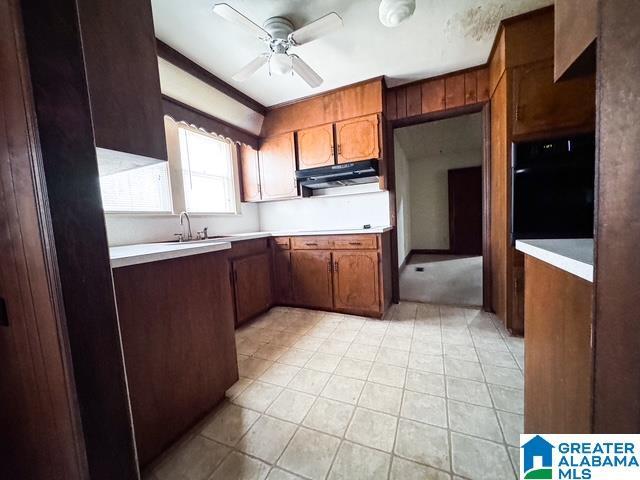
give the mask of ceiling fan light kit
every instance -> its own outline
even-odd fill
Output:
[[[412,16],[415,11],[416,5],[415,0],[382,0],[379,7],[379,20],[384,26],[392,28],[397,26]]]
[[[261,54],[233,76],[235,81],[245,81],[265,64],[269,63],[269,73],[282,75],[292,72],[298,75],[310,86],[314,88],[322,84],[323,80],[311,67],[298,56],[289,52],[290,48],[306,44],[327,34],[343,25],[341,17],[334,12],[328,14],[296,30],[292,22],[287,18],[278,16],[267,19],[261,27],[227,4],[220,3],[213,6],[213,11],[222,18],[253,33],[268,46],[268,52]]]

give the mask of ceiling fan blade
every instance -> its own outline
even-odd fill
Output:
[[[232,78],[237,81],[245,81],[264,65],[268,62],[270,54],[264,53],[254,59],[250,62],[233,76]]]
[[[289,36],[289,40],[291,41],[296,45],[301,45],[317,39],[343,26],[342,18],[336,12],[332,12],[308,24],[293,32]]]
[[[313,88],[315,88],[319,86],[323,83],[323,79],[305,62],[301,58],[296,55],[291,55],[292,61],[292,65],[294,72],[298,74],[307,84]]]
[[[225,3],[219,3],[214,5],[213,10],[216,14],[230,22],[246,29],[257,35],[261,39],[269,39],[271,38],[270,34],[261,27],[239,12],[227,4]]]

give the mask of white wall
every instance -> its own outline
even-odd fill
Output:
[[[161,88],[162,93],[168,96],[218,118],[257,135],[260,133],[264,117],[235,100],[163,59],[159,58],[158,62]]]
[[[374,226],[386,226],[390,225],[389,208],[389,198],[388,191],[371,193],[330,197],[315,197],[265,203],[260,204],[260,229],[264,231],[293,230],[338,229],[362,228],[365,223]]]
[[[423,158],[411,159],[409,163],[411,173],[410,177],[411,243],[411,249],[449,249],[448,174],[449,169],[482,165],[482,150],[478,148],[469,150],[439,153],[432,153]]]
[[[143,243],[160,242],[174,239],[174,234],[181,232],[178,215],[107,214],[105,215],[109,246]],[[193,235],[207,227],[209,235],[253,232],[260,231],[258,206],[255,204],[241,203],[241,215],[191,215],[191,223]]]
[[[398,264],[402,265],[411,250],[411,204],[410,199],[411,195],[410,182],[410,165],[400,142],[395,139],[394,144],[395,167],[396,183],[396,192],[397,226],[396,224],[398,239]]]

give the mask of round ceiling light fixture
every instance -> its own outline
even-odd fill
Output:
[[[285,53],[272,53],[270,60],[270,72],[280,75],[284,75],[292,71],[292,62],[291,58]]]
[[[416,4],[415,0],[382,0],[379,7],[379,19],[382,24],[387,27],[395,27],[412,16],[415,10]]]

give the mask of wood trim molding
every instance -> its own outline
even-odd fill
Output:
[[[222,120],[179,101],[162,94],[162,104],[164,114],[169,116],[176,121],[183,121],[219,135],[230,138],[235,141],[248,145],[257,150],[259,145],[259,140],[258,136]]]
[[[231,85],[224,81],[162,41],[156,38],[157,53],[159,57],[169,62],[212,87],[254,111],[262,115],[266,114],[267,108],[254,99],[243,93]]]

